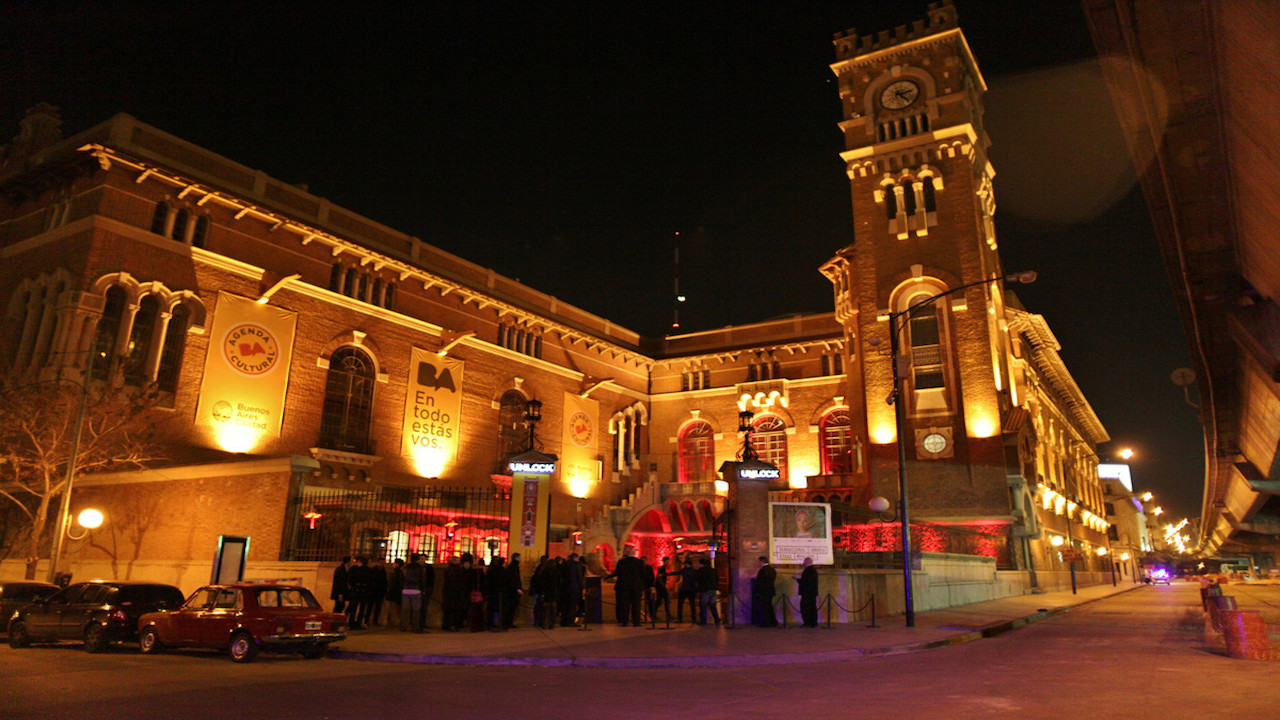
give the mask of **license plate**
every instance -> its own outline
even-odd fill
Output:
[[[322,626],[321,621],[306,621],[304,629],[310,631],[317,631],[321,630]]]

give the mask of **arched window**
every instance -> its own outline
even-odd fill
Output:
[[[759,460],[775,465],[779,469],[781,478],[788,479],[787,466],[788,459],[787,454],[786,425],[784,421],[776,415],[767,414],[756,417],[752,423],[751,444]]]
[[[910,179],[904,179],[901,184],[903,195],[903,200],[905,213],[909,216],[915,214],[917,206],[915,191],[915,182]]]
[[[159,391],[170,393],[175,393],[180,370],[187,332],[191,317],[191,311],[183,304],[177,304],[172,311],[164,339],[156,377],[156,386]]]
[[[151,346],[154,338],[159,309],[158,303],[153,295],[142,296],[135,313],[128,343],[124,350],[122,361],[123,376],[125,384],[131,386],[141,386],[148,383],[147,363],[151,355]]]
[[[515,390],[507,390],[500,399],[498,433],[498,462],[502,462],[513,455],[519,454],[527,449],[528,435],[524,419],[528,399],[520,392]]]
[[[195,223],[191,239],[191,246],[198,248],[205,248],[210,220],[208,216],[199,216]]]
[[[93,347],[93,352],[90,362],[92,367],[91,378],[95,380],[105,380],[110,377],[112,361],[115,356],[115,350],[126,303],[126,295],[124,290],[116,285],[106,290],[103,310],[96,329]]]
[[[926,212],[936,212],[936,190],[933,177],[927,176],[922,179],[923,187],[923,199]]]
[[[150,231],[156,234],[162,235],[166,235],[166,226],[168,221],[169,211],[169,207],[167,203],[161,202],[156,205],[153,215]]]
[[[897,200],[896,185],[888,184],[882,187],[887,218],[890,220],[896,219],[898,207]]]
[[[327,448],[371,455],[370,431],[372,410],[372,398],[375,375],[372,359],[362,350],[352,347],[344,347],[335,352],[330,358],[321,421],[320,444]]]
[[[937,302],[928,302],[910,313],[909,328],[913,381],[916,390],[920,390],[945,387],[944,377],[940,327]],[[926,295],[916,295],[908,302],[908,306],[925,300]]]
[[[820,437],[823,475],[850,473],[853,469],[851,424],[848,410],[841,408],[828,413],[820,420]]]
[[[678,444],[679,482],[695,482],[715,479],[714,456],[714,432],[709,422],[697,420],[685,426],[679,436]]]

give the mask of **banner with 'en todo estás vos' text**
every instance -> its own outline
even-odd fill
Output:
[[[462,391],[463,365],[461,361],[413,347],[408,379],[403,426],[402,454],[411,460],[415,471],[422,477],[439,477],[445,469],[455,462],[460,433],[460,418]]]

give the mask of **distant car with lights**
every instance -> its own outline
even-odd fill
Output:
[[[1167,569],[1157,568],[1151,571],[1150,575],[1151,583],[1154,584],[1162,584],[1171,585],[1171,574]]]
[[[324,611],[311,592],[301,586],[276,584],[237,583],[202,587],[194,593],[176,610],[145,614],[138,620],[139,646],[143,653],[154,654],[166,648],[198,647],[228,650],[234,662],[252,661],[260,650],[280,652],[299,652],[307,659],[321,658],[330,643],[345,639],[346,616]]]
[[[87,652],[101,652],[115,642],[135,640],[139,617],[147,613],[180,606],[184,599],[178,587],[160,583],[125,581],[95,581],[75,583],[48,596],[29,602],[16,611],[8,622],[7,630],[10,646],[21,649],[37,642],[82,641]]]

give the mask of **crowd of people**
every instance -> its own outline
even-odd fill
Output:
[[[441,572],[440,629],[447,632],[514,629],[521,604],[532,611],[532,625],[546,629],[577,626],[585,622],[587,562],[577,554],[552,558],[542,555],[530,574],[526,593],[520,553],[514,553],[508,560],[496,555],[486,565],[483,559],[467,553],[451,556]],[[671,593],[676,595],[675,623],[683,623],[686,604],[689,610],[689,623],[721,625],[718,574],[707,557],[689,555],[674,562],[668,556],[653,564],[629,545],[611,573],[602,578],[614,582],[617,624],[639,626],[646,622],[672,622]],[[417,552],[388,566],[365,557],[344,557],[334,572],[331,596],[335,612],[346,614],[352,631],[382,624],[406,632],[427,632],[428,607],[435,597],[436,569]],[[752,593],[753,620],[764,627],[778,624],[772,606],[777,573],[763,556]],[[816,626],[817,572],[807,557],[801,573],[796,574],[804,626]]]

